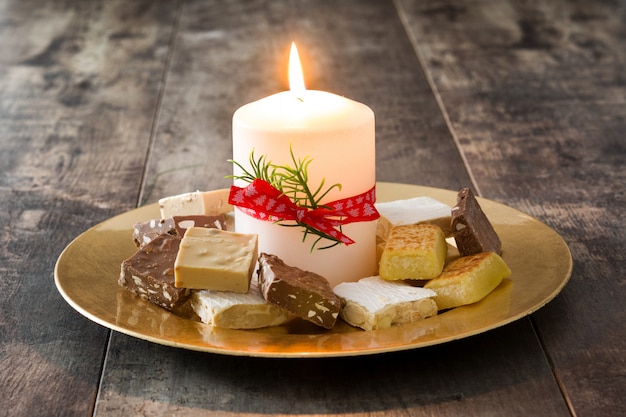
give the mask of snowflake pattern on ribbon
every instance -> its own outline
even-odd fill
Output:
[[[249,216],[260,220],[276,222],[285,221],[295,221],[319,231],[337,241],[347,245],[353,244],[355,242],[338,229],[343,225],[351,223],[376,220],[380,216],[374,205],[375,201],[375,186],[366,192],[358,195],[331,202],[314,209],[300,207],[266,181],[260,179],[256,179],[245,187],[230,186],[229,203],[237,207]]]

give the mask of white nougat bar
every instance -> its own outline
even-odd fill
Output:
[[[265,301],[254,279],[248,293],[244,294],[222,291],[203,290],[193,291],[191,298],[191,306],[202,322],[219,328],[238,329],[255,329],[280,325],[286,322],[289,318],[287,311],[275,305]]]
[[[450,224],[451,220],[451,207],[432,198],[424,196],[408,199],[377,203],[375,205],[381,216],[378,222],[378,226],[377,235],[385,241],[389,233],[394,226],[417,224],[423,223],[430,224],[434,224],[442,228],[446,236],[451,236]]]
[[[335,293],[345,301],[345,305],[340,313],[340,317],[349,324],[367,330],[373,330],[391,327],[395,325],[412,323],[437,314],[437,306],[433,298],[436,294],[434,291],[412,286],[406,283],[398,281],[388,282],[377,276],[362,279],[357,282],[346,282],[338,284],[334,289]]]
[[[233,207],[228,202],[229,191],[225,189],[224,190],[204,191],[196,191],[163,198],[159,199],[159,205],[161,216],[164,219],[174,216],[193,215],[213,215],[224,214],[232,211]]]

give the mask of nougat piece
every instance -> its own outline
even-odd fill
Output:
[[[392,230],[382,254],[379,266],[379,275],[386,280],[393,280],[414,279],[421,280],[434,278],[441,273],[446,259],[447,251],[447,245],[443,231],[439,226],[424,224],[395,226]]]
[[[255,329],[276,326],[285,323],[289,318],[287,311],[273,304],[267,302],[263,297],[254,279],[247,294],[240,294],[228,291],[198,290],[193,292],[191,298],[191,306],[202,322],[219,328],[238,329]]]
[[[118,281],[120,286],[151,302],[168,310],[172,310],[183,304],[190,297],[190,290],[186,288],[177,288],[174,284],[174,265],[181,240],[180,237],[165,233],[158,236],[141,248],[137,250],[135,254],[122,262],[120,277]]]
[[[458,258],[447,265],[440,276],[427,282],[423,287],[434,291],[438,294],[434,298],[439,310],[443,310],[474,303],[481,300],[496,288],[504,279],[510,275],[511,271],[503,259],[494,252],[483,252],[478,254]]]
[[[450,206],[430,197],[423,196],[413,198],[376,203],[376,207],[380,214],[380,217],[377,222],[376,241],[376,250],[377,262],[379,264],[391,229],[395,226],[414,224],[433,224],[441,227],[446,237],[451,237],[451,208]]]
[[[342,305],[340,298],[334,293],[328,281],[321,275],[292,266],[287,265],[277,256],[265,253],[261,253],[259,260],[258,278],[261,291],[266,300],[283,308],[292,313],[296,316],[327,329],[334,327]]]
[[[335,294],[342,298],[345,304],[339,316],[350,325],[367,330],[373,330],[387,328],[392,326],[416,322],[437,314],[437,306],[433,298],[436,294],[434,291],[410,285],[401,281],[386,281],[377,276],[361,278],[358,282],[346,282],[338,284],[334,289]]]
[[[439,226],[447,237],[451,236],[450,224],[451,220],[451,208],[450,206],[430,197],[423,196],[407,199],[376,203],[376,208],[380,214],[377,227],[377,234],[382,240],[386,240],[393,227],[397,226],[415,224],[433,224]]]
[[[165,219],[153,219],[148,221],[135,224],[133,230],[133,241],[137,247],[141,247],[148,243],[157,236],[163,233],[167,233],[174,235],[183,236],[187,228],[194,227],[217,228],[223,230],[228,230],[229,226],[226,214],[213,215],[215,216],[201,215],[195,215],[175,216]]]
[[[136,223],[133,227],[133,232],[132,237],[133,241],[138,248],[140,248],[151,242],[155,238],[163,233],[167,233],[171,235],[176,235],[176,230],[173,218],[169,218],[167,219],[152,219],[144,222]]]
[[[238,293],[248,293],[251,279],[255,268],[258,255],[258,236],[254,234],[244,234],[212,228],[192,227],[187,229],[182,239],[174,265],[176,286],[194,289],[206,289],[224,291],[232,291]]]
[[[483,211],[471,190],[468,188],[464,188],[457,194],[457,205],[452,209],[451,218],[451,229],[458,249],[461,256],[465,256],[475,254],[482,252],[494,252],[500,255],[502,254],[501,241],[487,217]]]
[[[216,215],[195,215],[173,216],[174,226],[178,235],[182,237],[185,234],[186,230],[192,227],[213,228],[223,230],[230,230],[227,217],[225,214],[220,214]]]
[[[226,213],[233,210],[233,206],[228,203],[228,190],[215,190],[213,191],[196,191],[163,198],[159,199],[159,206],[161,214],[161,218],[167,218],[179,215],[216,215]]]

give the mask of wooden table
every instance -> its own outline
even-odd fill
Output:
[[[624,208],[626,201],[626,2],[556,1],[547,2],[426,0],[362,1],[219,2],[210,0],[143,1],[1,0],[0,5],[0,240],[0,414],[13,416],[224,415],[413,415],[626,416],[625,247]],[[574,257],[572,280],[555,300],[528,318],[472,338],[422,349],[361,357],[293,360],[226,356],[167,347],[113,332],[86,319],[68,305],[54,287],[53,268],[62,249],[84,230],[110,217],[165,196],[198,189],[216,189],[229,185],[232,113],[243,104],[287,88],[285,70],[290,41],[299,43],[309,88],[331,91],[368,104],[377,116],[377,180],[454,189],[470,186],[481,196],[506,204],[538,218],[562,234]]]

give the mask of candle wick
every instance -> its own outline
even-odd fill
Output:
[[[299,97],[297,97],[298,100],[302,102],[304,102],[303,98]]]

